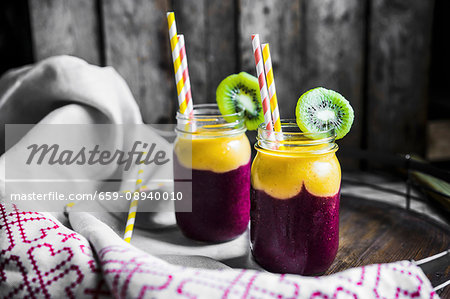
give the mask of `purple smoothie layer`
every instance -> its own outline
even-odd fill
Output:
[[[174,169],[175,175],[188,171],[192,171],[192,212],[177,212],[176,217],[177,223],[182,232],[189,238],[202,241],[217,242],[227,241],[237,237],[245,231],[248,225],[250,208],[250,160],[248,163],[228,172],[218,173],[211,171],[188,169],[182,166],[178,161],[174,154]],[[175,192],[181,187],[175,179]]]
[[[272,272],[311,275],[323,273],[332,263],[337,253],[339,240],[339,202],[340,192],[333,196],[327,197],[318,197],[308,192],[304,186],[299,194],[289,199],[277,199],[260,190],[251,190],[251,236],[252,252],[255,259],[261,266]]]

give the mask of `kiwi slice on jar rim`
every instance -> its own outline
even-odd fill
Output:
[[[260,95],[259,86],[257,78],[245,72],[241,72],[241,73],[228,76],[220,83],[216,91],[216,99],[220,112],[224,115],[236,113],[243,110],[244,112],[244,123],[248,130],[256,130],[260,123],[264,122],[264,116],[262,107],[260,101]],[[237,116],[225,118],[229,123],[236,120]]]
[[[354,118],[354,112],[349,102],[339,93],[322,87],[318,87],[305,92],[298,100],[296,108],[296,121],[300,129],[304,132],[320,132],[335,129],[336,139],[341,139],[348,133],[352,125]]]

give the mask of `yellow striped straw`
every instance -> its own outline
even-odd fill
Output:
[[[174,67],[175,78],[180,112],[183,114],[187,114],[191,111],[188,110],[188,104],[186,96],[187,91],[184,87],[185,83],[185,80],[183,80],[183,72],[181,50],[181,45],[178,38],[174,12],[168,12],[167,15],[170,42]]]
[[[133,232],[136,216],[137,209],[139,201],[139,200],[133,198],[130,204],[127,221],[124,236],[124,240],[128,243],[130,243]]]
[[[128,214],[126,226],[125,228],[124,239],[126,242],[130,243],[133,232],[137,212],[139,200],[139,195],[137,200],[134,196],[135,194],[141,190],[141,188],[139,185],[143,184],[142,183],[142,179],[137,179],[136,182],[137,187],[132,195],[132,200],[130,204]],[[141,170],[138,170],[138,175],[143,173],[143,169],[139,169]],[[147,152],[143,152],[143,154],[147,154]],[[127,192],[131,192],[129,191],[124,191]],[[141,163],[143,162],[142,160]],[[144,187],[143,185],[142,188]]]
[[[266,43],[262,45],[262,51],[265,71],[268,90],[270,101],[270,105],[272,113],[272,117],[274,124],[274,131],[281,132],[281,126],[280,115],[278,106],[277,99],[275,84],[271,59],[269,45],[270,44]]]

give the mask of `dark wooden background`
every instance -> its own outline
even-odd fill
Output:
[[[297,99],[305,91],[313,87],[322,86],[339,91],[350,101],[355,110],[355,124],[349,135],[339,143],[343,147],[359,147],[397,153],[411,152],[424,155],[427,149],[426,131],[430,104],[430,61],[434,47],[442,47],[432,39],[437,13],[446,18],[450,11],[440,13],[442,7],[450,8],[443,0],[299,0],[284,1],[263,0],[40,0],[16,0],[0,2],[0,74],[9,68],[36,61],[56,54],[68,54],[78,56],[93,64],[113,66],[127,81],[141,108],[145,121],[155,123],[173,121],[177,104],[165,12],[175,10],[179,33],[185,34],[194,103],[215,102],[215,88],[223,78],[232,73],[243,71],[255,74],[250,37],[251,33],[260,33],[262,41],[270,43],[281,114],[283,118],[293,117]],[[449,39],[447,30],[439,29],[443,33],[441,39]],[[449,118],[450,110],[439,115]],[[443,107],[448,108],[448,101],[442,102]],[[444,70],[442,74],[448,77],[448,71]],[[448,50],[442,57],[450,55]]]

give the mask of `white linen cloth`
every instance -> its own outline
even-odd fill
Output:
[[[53,214],[24,211],[19,207],[7,204],[2,199],[5,193],[0,184],[0,298],[97,298],[106,297],[129,298],[334,298],[438,298],[429,281],[419,267],[408,261],[359,267],[324,277],[303,277],[295,275],[282,275],[243,269],[210,270],[176,266],[148,254],[125,242],[108,226],[91,214],[83,212],[68,211],[68,220],[60,213]],[[0,122],[2,135],[6,123],[130,123],[143,123],[139,110],[125,82],[113,69],[92,66],[75,57],[62,56],[47,59],[34,65],[9,72],[0,81]],[[0,169],[4,168],[4,153],[0,160]],[[5,179],[4,170],[0,175],[0,181]]]

